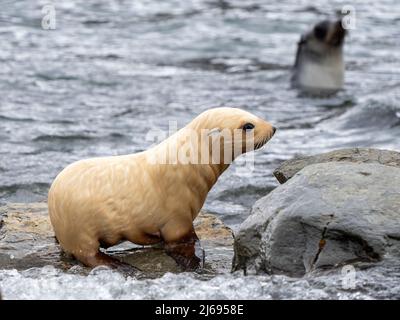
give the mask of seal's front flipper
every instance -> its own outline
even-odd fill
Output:
[[[200,265],[201,259],[199,258],[195,255],[186,255],[183,251],[187,250],[186,245],[182,244],[172,250],[169,247],[167,250],[167,254],[171,256],[176,262],[179,266],[183,268],[184,271],[191,271],[196,270],[200,268]]]
[[[185,270],[195,270],[204,267],[205,255],[204,251],[200,244],[200,242],[192,226],[189,233],[186,234],[177,239],[172,240],[164,237],[166,253],[171,256],[176,262],[180,266]]]

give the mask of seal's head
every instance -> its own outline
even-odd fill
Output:
[[[315,25],[311,31],[302,36],[299,45],[305,48],[316,55],[325,56],[328,52],[337,51],[341,49],[343,45],[346,32],[342,25],[342,21],[340,20],[333,22],[328,20],[324,20]]]
[[[309,32],[301,36],[298,46],[292,80],[293,84],[303,89],[313,91],[316,89],[334,91],[338,90],[342,87],[344,79],[343,45],[346,32],[342,25],[342,20],[334,21],[324,20],[315,25]]]
[[[226,152],[231,149],[234,153],[234,158],[240,154],[260,148],[268,142],[276,132],[276,128],[264,120],[250,113],[238,108],[221,107],[207,110],[194,119],[187,127],[203,133],[207,135],[212,141],[218,140],[217,147]]]

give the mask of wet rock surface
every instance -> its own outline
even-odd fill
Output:
[[[63,253],[60,247],[56,242],[48,214],[46,203],[32,203],[24,204],[12,203],[0,208],[0,269],[11,269],[24,270],[34,267],[43,267],[49,265],[65,271],[71,271],[86,274],[91,270],[79,266],[77,261]],[[233,252],[233,239],[231,230],[224,225],[216,216],[201,212],[195,221],[195,229],[206,252],[206,266],[200,273],[205,277],[230,271]],[[145,277],[152,278],[158,277],[168,272],[177,273],[182,272],[173,259],[168,256],[160,246],[150,247],[144,247],[125,242],[107,250],[107,253],[140,269]]]
[[[331,162],[307,166],[254,205],[251,216],[242,224],[235,238],[235,247],[234,270],[245,269],[249,271],[301,276],[323,269],[329,269],[351,263],[362,263],[365,268],[379,261],[384,262],[387,257],[400,257],[400,168],[377,164],[358,164],[342,162]]]
[[[383,150],[367,148],[350,148],[348,149],[341,149],[326,153],[305,157],[299,157],[286,161],[278,168],[274,171],[274,175],[281,184],[284,183],[291,178],[298,172],[307,166],[313,164],[331,162],[340,162],[363,163],[373,163],[396,167],[400,168],[400,153],[395,151]]]

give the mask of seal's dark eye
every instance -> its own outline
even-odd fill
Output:
[[[243,127],[242,129],[245,131],[249,131],[253,129],[254,129],[254,125],[251,123],[246,123]]]

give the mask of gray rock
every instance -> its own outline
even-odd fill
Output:
[[[278,168],[273,172],[278,181],[282,184],[284,183],[305,167],[312,164],[331,162],[341,162],[364,163],[375,163],[389,166],[400,167],[400,153],[393,151],[364,148],[352,148],[348,149],[343,149],[307,157],[298,157],[294,159],[286,161]]]
[[[245,269],[249,272],[283,273],[293,276],[301,276],[309,272],[356,262],[368,264],[383,260],[388,256],[400,256],[400,169],[378,164],[360,164],[332,162],[307,166],[286,183],[278,187],[269,194],[255,203],[251,215],[241,226],[235,238],[233,270]]]
[[[60,246],[56,243],[53,230],[48,215],[46,203],[35,203],[21,204],[13,203],[0,208],[0,269],[13,269],[23,270],[33,267],[42,267],[46,265],[51,265],[65,271],[77,269],[78,262],[63,253]],[[207,276],[230,271],[233,252],[233,238],[231,230],[224,225],[218,218],[213,215],[201,212],[195,221],[195,229],[206,252],[206,265],[203,274]],[[173,259],[168,256],[161,247],[143,247],[126,242],[108,249],[107,253],[140,269],[146,278],[154,278],[169,272],[177,273],[181,271]],[[87,274],[90,269],[78,267],[78,273]]]

